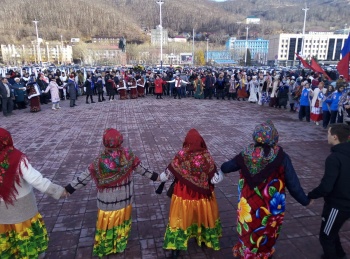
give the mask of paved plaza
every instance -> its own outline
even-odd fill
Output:
[[[8,117],[0,117],[0,125],[11,132],[16,146],[27,155],[33,166],[45,176],[64,186],[89,165],[102,149],[102,135],[105,128],[110,127],[117,128],[124,136],[124,145],[132,148],[145,165],[157,172],[162,172],[182,145],[187,131],[195,127],[202,135],[218,166],[240,152],[248,143],[252,142],[252,131],[257,124],[271,118],[280,134],[280,144],[290,156],[303,187],[306,193],[318,185],[323,174],[325,159],[329,153],[330,148],[327,143],[327,131],[312,123],[299,122],[297,115],[286,110],[260,106],[243,101],[213,100],[198,100],[186,98],[180,100],[167,97],[157,101],[154,96],[130,100],[85,104],[85,95],[77,100],[78,107],[69,108],[69,100],[61,102],[62,109],[58,111],[51,110],[51,104],[42,106],[42,112],[30,114],[29,109],[14,111],[15,115]],[[96,200],[96,187],[91,183],[83,189],[77,191],[68,198],[57,201],[36,191],[38,206],[46,224],[50,239],[46,258],[53,259],[93,258],[92,251],[97,211]],[[132,229],[126,251],[121,254],[111,255],[105,258],[130,258],[134,259],[170,258],[170,252],[162,249],[164,232],[168,221],[170,200],[165,194],[157,195],[155,191],[159,185],[141,176],[134,175],[135,193],[132,216]],[[303,207],[287,194],[286,215],[281,234],[277,242],[274,259],[288,259],[321,258],[322,252],[318,239],[323,199],[318,200],[309,207]],[[189,242],[188,251],[182,251],[179,258],[187,259],[216,258],[224,259],[233,257],[231,250],[237,239],[236,226],[237,188],[238,172],[229,174],[215,189],[223,228],[223,235],[220,240],[221,250],[217,251],[197,246],[193,239]],[[350,223],[342,227],[341,240],[346,252],[350,255]]]

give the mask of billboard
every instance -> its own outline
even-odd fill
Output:
[[[192,53],[180,53],[180,63],[183,64],[192,64],[193,60],[193,58]]]

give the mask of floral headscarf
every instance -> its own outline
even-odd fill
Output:
[[[107,188],[115,188],[119,186],[125,182],[130,180],[131,173],[140,163],[139,158],[130,150],[121,146],[123,142],[123,137],[120,132],[115,129],[109,128],[104,131],[103,137],[103,142],[105,149],[95,161],[88,168],[94,180],[99,191],[101,191]]]
[[[196,129],[191,129],[188,133],[183,143],[183,147],[175,156],[168,168],[174,175],[178,180],[186,185],[192,189],[203,194],[210,195],[212,191],[212,187],[210,181],[217,169],[214,161],[207,148],[205,141]]]
[[[255,127],[253,134],[253,139],[255,143],[249,145],[237,156],[237,160],[240,165],[242,169],[241,171],[247,180],[248,184],[252,187],[256,186],[258,184],[266,178],[273,170],[277,166],[282,162],[284,152],[281,147],[277,145],[279,136],[278,132],[271,120],[267,121]]]
[[[25,155],[13,146],[13,141],[11,135],[6,129],[0,128],[0,199],[4,200],[5,204],[13,204],[13,203],[18,192],[15,185],[20,183],[20,179],[22,175],[20,168],[20,163],[23,159],[24,162]]]
[[[278,143],[279,135],[277,130],[271,120],[269,120],[255,127],[252,137],[255,142],[263,145],[274,146]]]

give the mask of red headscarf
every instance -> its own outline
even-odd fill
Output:
[[[212,187],[210,181],[217,169],[214,161],[207,148],[205,141],[196,129],[191,129],[188,133],[185,139],[183,144],[183,148],[175,155],[175,157],[168,167],[168,168],[174,175],[178,180],[192,189],[198,192],[203,194],[210,195],[212,191]]]
[[[121,146],[123,142],[123,137],[119,131],[115,129],[109,128],[105,130],[103,137],[103,143],[106,149],[100,155],[88,168],[94,180],[99,191],[105,190],[103,189],[108,188],[114,188],[129,180],[131,176],[131,172],[140,164],[139,158],[130,150]]]
[[[6,129],[0,128],[0,198],[4,200],[5,204],[13,204],[13,203],[18,192],[15,185],[20,183],[20,179],[22,175],[20,168],[20,163],[25,157],[25,155],[13,146],[13,141],[11,135]]]

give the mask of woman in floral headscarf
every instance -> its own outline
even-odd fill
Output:
[[[277,130],[270,120],[256,127],[253,133],[253,138],[254,142],[247,147],[239,154],[229,161],[224,163],[221,167],[222,173],[228,173],[240,170],[240,178],[238,183],[239,199],[237,214],[237,230],[239,237],[239,242],[234,246],[233,250],[234,256],[246,259],[251,259],[255,258],[264,259],[270,258],[274,252],[274,246],[279,235],[285,212],[285,186],[289,192],[298,202],[304,206],[308,205],[310,201],[304,193],[290,159],[280,146],[277,145],[279,136]]]
[[[160,180],[164,182],[169,178],[175,178],[174,183],[174,190],[172,195],[169,216],[169,221],[165,235],[163,248],[172,250],[172,257],[177,258],[180,250],[187,250],[188,241],[191,237],[195,237],[199,246],[203,243],[208,247],[216,250],[220,250],[219,239],[222,231],[214,189],[214,184],[222,180],[222,176],[218,175],[216,166],[213,159],[208,150],[204,140],[196,129],[191,129],[188,133],[183,144],[183,148],[177,153],[165,172],[160,175]]]
[[[41,174],[32,167],[23,153],[14,147],[11,135],[7,130],[0,128],[0,256],[2,259],[37,258],[43,258],[48,247],[48,237],[46,228],[41,215],[38,211],[36,201],[32,187],[57,199],[64,195],[64,188],[58,185],[54,184],[48,179],[44,178]]]
[[[97,197],[98,216],[96,225],[95,240],[93,251],[93,255],[101,257],[110,254],[123,252],[126,247],[131,228],[131,217],[133,197],[133,186],[132,173],[135,172],[142,174],[154,181],[158,179],[158,173],[152,173],[143,167],[138,157],[129,149],[122,146],[123,138],[120,132],[115,129],[107,128],[103,135],[103,143],[105,148],[101,154],[88,166],[87,170],[83,172],[66,187],[66,191],[71,194],[76,190],[86,186],[89,181],[93,179],[98,190]]]

